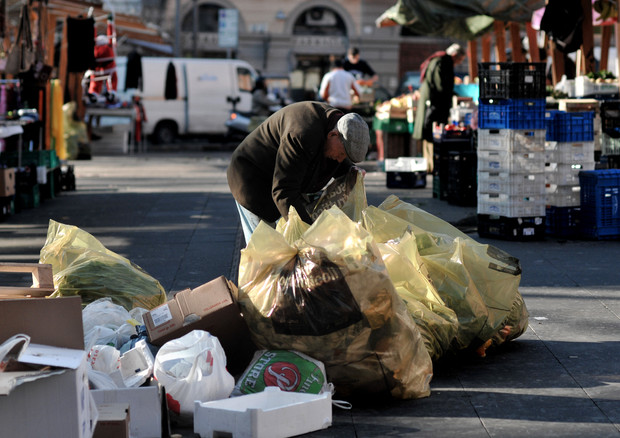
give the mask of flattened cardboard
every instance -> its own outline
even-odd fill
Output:
[[[160,346],[173,339],[178,338],[194,330],[204,330],[217,337],[226,353],[227,361],[227,369],[234,375],[243,371],[251,359],[256,348],[251,340],[248,327],[240,312],[239,306],[233,298],[236,286],[225,277],[221,276],[192,290],[187,289],[177,293],[173,299],[147,313],[143,317],[149,339],[152,344]]]
[[[16,334],[27,334],[31,339],[31,343],[80,350],[84,350],[84,337],[82,319],[81,297],[64,297],[60,298],[30,298],[2,300],[0,307],[0,343]]]

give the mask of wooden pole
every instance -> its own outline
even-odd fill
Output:
[[[469,75],[471,83],[473,83],[475,78],[478,76],[478,72],[477,59],[478,58],[477,51],[477,40],[472,40],[468,42],[468,46],[467,51],[468,51],[469,67]]]
[[[494,29],[496,41],[496,59],[500,62],[506,62],[507,59],[506,54],[505,29],[504,22],[495,20],[494,25]]]
[[[540,62],[541,60],[540,55],[540,51],[538,45],[537,35],[537,31],[532,27],[531,22],[527,22],[526,25],[526,32],[528,40],[529,46],[530,62]]]
[[[488,33],[484,35],[483,35],[481,39],[481,61],[484,62],[491,62],[491,35],[492,34]]]
[[[584,64],[584,71],[586,74],[595,70],[594,43],[593,36],[592,13],[592,4],[591,0],[581,0],[583,11],[583,22],[582,24],[583,40],[581,48],[582,49]]]
[[[509,25],[510,37],[510,41],[512,53],[512,62],[525,62],[521,40],[520,35],[520,27],[519,23],[514,22],[510,22]]]
[[[602,70],[608,70],[608,60],[609,50],[611,39],[612,28],[609,24],[601,27],[601,49],[599,69]]]

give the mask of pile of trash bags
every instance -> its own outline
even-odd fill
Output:
[[[340,394],[349,395],[388,392],[395,398],[418,398],[429,394],[433,362],[447,355],[471,349],[483,357],[488,349],[520,336],[527,329],[528,313],[518,288],[521,276],[520,261],[494,246],[479,243],[446,222],[392,195],[377,207],[367,206],[361,171],[335,179],[325,191],[340,195],[324,197],[310,207],[312,213],[321,210],[312,226],[302,222],[293,208],[287,220],[281,219],[274,230],[261,222],[241,254],[237,298],[256,345],[264,349],[293,349],[324,362],[328,376]]]

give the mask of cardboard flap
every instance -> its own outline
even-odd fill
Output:
[[[22,384],[34,381],[63,373],[67,371],[66,369],[60,369],[56,370],[26,371],[8,372],[0,373],[0,396],[8,396],[13,389]]]

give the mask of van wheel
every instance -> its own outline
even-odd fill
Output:
[[[160,122],[156,127],[153,133],[153,139],[154,143],[159,144],[165,144],[174,142],[177,136],[177,129],[176,125],[172,122]]]

